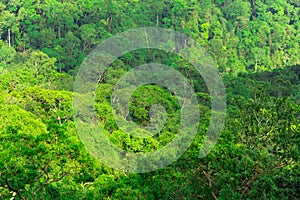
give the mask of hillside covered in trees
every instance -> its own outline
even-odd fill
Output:
[[[1,0],[0,8],[0,199],[221,199],[299,199],[300,177],[299,148],[300,116],[300,0],[177,0],[171,1],[147,0],[76,0]],[[196,94],[201,114],[198,132],[190,147],[177,161],[162,169],[145,173],[129,173],[117,170],[105,165],[92,156],[77,134],[72,101],[74,96],[85,97],[73,91],[74,81],[82,63],[90,52],[103,41],[121,32],[142,27],[158,27],[175,30],[187,35],[200,44],[213,59],[223,79],[226,91],[227,108],[225,125],[216,144],[205,158],[198,157],[211,117],[211,97],[208,89],[200,74],[187,62],[177,55],[153,49],[142,49],[124,54],[109,67],[99,81],[95,95],[94,107],[99,125],[112,143],[128,152],[151,152],[162,148],[176,136],[180,119],[180,106],[178,101],[168,89],[154,84],[144,85],[136,90],[131,99],[129,113],[134,122],[142,127],[149,123],[149,108],[155,104],[162,104],[167,113],[166,122],[157,136],[146,138],[136,138],[119,128],[114,118],[111,104],[113,89],[120,78],[128,71],[137,66],[155,61],[167,65],[181,73],[189,80]]]

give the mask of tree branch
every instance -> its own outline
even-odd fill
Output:
[[[6,181],[7,187],[8,189],[14,192],[18,195],[20,199],[25,200],[25,198],[21,195],[19,190],[14,189],[10,183],[9,182],[7,178],[6,177]]]

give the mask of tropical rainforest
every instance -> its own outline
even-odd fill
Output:
[[[1,0],[0,7],[0,199],[178,199],[300,199],[300,174],[299,146],[300,122],[300,0],[118,0]],[[145,173],[129,173],[112,168],[103,164],[90,153],[78,135],[74,120],[72,99],[74,94],[73,84],[81,64],[90,52],[103,41],[121,32],[142,27],[158,27],[175,30],[189,36],[199,43],[213,59],[222,77],[226,91],[227,112],[225,125],[216,144],[205,158],[200,158],[199,153],[211,116],[211,96],[200,74],[179,56],[153,49],[130,52],[123,55],[106,70],[105,75],[99,80],[94,104],[99,124],[105,130],[110,141],[129,152],[135,153],[156,151],[170,142],[178,130],[180,108],[176,99],[167,89],[158,85],[144,85],[135,91],[131,100],[129,113],[134,122],[142,127],[149,122],[149,109],[151,105],[161,103],[167,111],[167,121],[159,133],[154,137],[143,139],[132,137],[129,133],[118,128],[112,113],[111,100],[114,86],[125,72],[136,66],[154,61],[170,66],[181,73],[190,81],[197,95],[201,116],[197,135],[188,149],[179,159],[165,168]]]

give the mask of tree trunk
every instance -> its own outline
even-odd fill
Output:
[[[25,32],[24,35],[24,52],[26,52],[26,41]]]
[[[61,28],[59,24],[58,26],[58,37],[60,40],[61,36]]]
[[[11,46],[11,32],[9,27],[8,29],[8,44],[10,48]]]
[[[258,64],[258,60],[255,60],[255,70],[254,68],[255,72],[257,72]]]

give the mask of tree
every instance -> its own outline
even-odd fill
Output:
[[[0,17],[0,34],[3,35],[3,33],[6,37],[7,42],[8,40],[8,46],[11,47],[13,43],[13,37],[15,33],[18,38],[19,31],[18,26],[19,26],[18,23],[17,19],[14,13],[10,13],[9,11],[5,10],[1,12]]]
[[[55,166],[53,160],[55,157],[55,153],[52,146],[48,143],[51,136],[49,137],[46,126],[38,119],[30,113],[23,110],[16,106],[8,105],[4,106],[0,105],[0,117],[2,122],[0,129],[1,144],[0,175],[0,187],[5,188],[5,196],[17,196],[21,199],[25,199],[25,195],[28,196],[34,195],[41,191],[48,184],[59,181],[70,173],[64,166],[66,166],[63,161],[61,166]]]
[[[247,19],[249,19],[251,15],[251,6],[249,2],[246,2],[242,0],[235,0],[230,3],[225,7],[224,12],[225,17],[229,20],[235,20],[239,17],[243,17]]]
[[[46,54],[39,51],[35,51],[34,53],[33,51],[30,57],[26,63],[27,68],[30,70],[35,78],[45,79],[52,78],[55,69],[55,65],[56,59],[54,58],[49,58]]]
[[[4,68],[7,68],[9,63],[10,64],[13,61],[15,56],[16,56],[16,53],[14,48],[10,47],[5,44],[0,40],[0,66]]]

